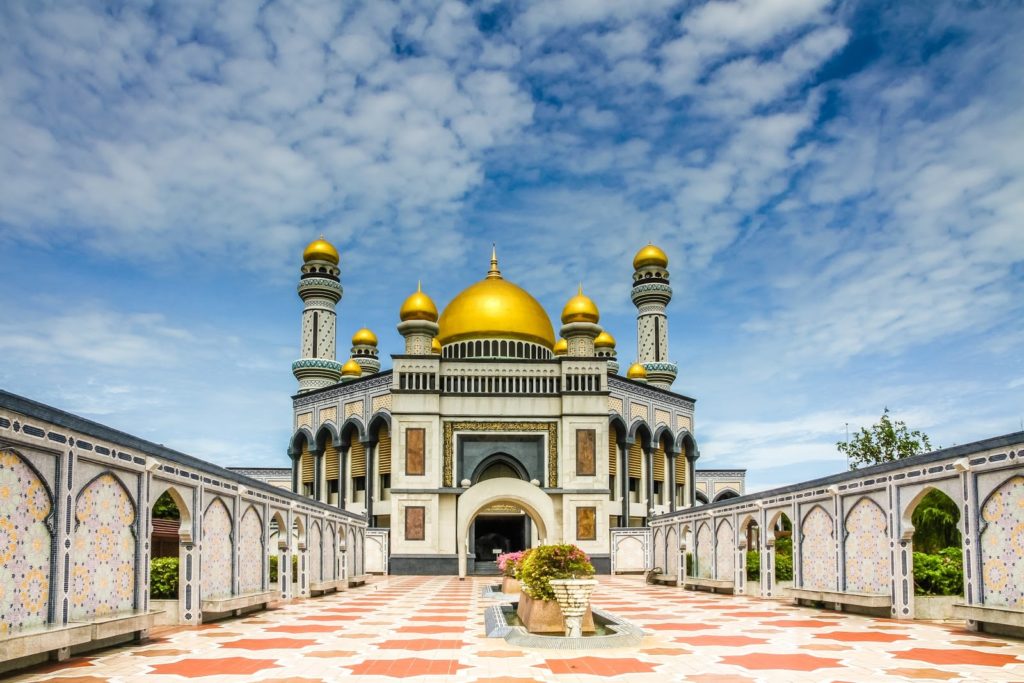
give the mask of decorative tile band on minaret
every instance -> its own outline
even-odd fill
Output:
[[[337,250],[322,236],[308,245],[303,255],[304,262],[297,291],[304,304],[300,358],[292,363],[292,371],[299,383],[299,394],[336,383],[340,377],[342,366],[336,359],[336,306],[343,296],[343,289],[340,283],[339,256]]]
[[[648,384],[665,390],[670,388],[677,374],[677,365],[668,360],[668,324],[666,308],[672,297],[672,290],[669,282],[668,257],[659,247],[649,244],[637,253],[633,261],[634,271],[631,298],[637,309],[637,361],[646,369]]]

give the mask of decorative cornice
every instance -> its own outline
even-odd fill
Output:
[[[343,364],[335,360],[315,358],[297,359],[292,364],[292,370],[312,368],[323,369],[340,372]]]
[[[336,281],[324,278],[309,278],[300,281],[297,286],[297,291],[314,287],[321,287],[334,290],[340,293],[343,291],[342,285]]]
[[[632,286],[632,293],[656,292],[661,293],[666,293],[671,296],[672,293],[672,289],[670,285],[661,283],[645,283]]]
[[[357,379],[345,384],[336,384],[306,393],[293,396],[293,406],[296,410],[319,403],[341,398],[350,398],[356,396],[365,396],[382,387],[390,388],[392,380],[392,371],[390,369],[372,376]]]
[[[684,408],[692,412],[695,404],[695,399],[667,390],[660,389],[639,383],[617,375],[609,375],[608,380],[609,390],[615,391],[632,396],[638,396],[674,406]]]

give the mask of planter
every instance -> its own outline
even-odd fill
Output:
[[[590,610],[590,598],[598,583],[595,579],[556,579],[549,582],[551,587],[555,593],[556,599],[565,620],[565,637],[582,637],[583,616]]]
[[[528,632],[535,633],[565,633],[565,619],[559,605],[556,601],[534,600],[525,592],[521,592],[517,609],[517,615]],[[583,616],[582,631],[588,633],[595,632],[595,628],[591,610],[588,604]]]
[[[501,590],[502,594],[516,594],[521,593],[521,586],[519,581],[513,578],[507,577],[503,577],[502,581]]]

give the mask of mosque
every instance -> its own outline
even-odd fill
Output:
[[[547,312],[531,294],[503,277],[494,251],[484,278],[468,286],[441,311],[420,287],[398,309],[397,329],[405,340],[404,352],[392,355],[392,370],[381,371],[377,335],[365,328],[354,333],[349,360],[340,363],[336,355],[336,307],[343,295],[337,249],[321,237],[306,248],[297,291],[303,302],[301,357],[291,365],[299,386],[293,399],[294,429],[289,446],[292,491],[367,517],[371,529],[382,530],[387,571],[398,574],[472,574],[492,569],[496,554],[547,542],[574,542],[590,554],[598,571],[610,571],[610,530],[623,527],[644,527],[652,516],[687,507],[716,493],[695,485],[694,399],[671,390],[678,368],[669,358],[667,305],[672,297],[667,255],[650,243],[635,255],[631,298],[637,309],[637,360],[620,376],[614,336],[601,327],[598,306],[580,290],[564,304],[558,339]],[[742,471],[717,471],[732,495],[742,493]]]

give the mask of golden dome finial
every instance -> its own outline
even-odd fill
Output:
[[[563,356],[567,355],[568,351],[568,344],[567,340],[563,338],[559,338],[553,347],[553,351],[555,356]]]
[[[440,355],[442,352],[442,346],[438,338],[434,337],[432,340],[432,353],[435,355]]]
[[[376,347],[378,343],[378,340],[376,336],[372,331],[365,327],[363,327],[354,334],[352,338],[352,345],[355,346],[364,345]]]
[[[418,281],[417,290],[405,300],[400,310],[400,321],[419,320],[424,320],[432,322],[437,322],[438,318],[438,312],[436,306],[429,296],[422,292],[422,288],[421,281]]]
[[[496,252],[496,244],[492,242],[492,254],[490,264],[490,268],[487,274],[487,279],[502,279],[501,273],[498,267],[498,262]]]
[[[342,366],[341,376],[344,377],[359,378],[362,374],[362,368],[352,357]]]
[[[645,266],[654,266],[660,268],[667,268],[668,262],[668,258],[663,250],[649,242],[647,246],[638,251],[633,260],[634,269],[638,269]]]
[[[595,339],[595,348],[607,348],[614,349],[616,345],[616,341],[612,335],[606,331],[603,330]]]
[[[330,262],[336,265],[339,263],[339,254],[336,248],[326,240],[322,233],[320,237],[309,244],[304,251],[303,256],[304,263],[313,260],[322,260]]]
[[[582,322],[589,323],[597,323],[599,320],[599,311],[596,305],[590,298],[583,294],[582,283],[580,283],[578,289],[578,293],[567,302],[561,314],[561,320],[563,324]]]
[[[647,377],[647,373],[645,367],[639,363],[633,363],[627,371],[627,378],[639,381],[646,381]]]

